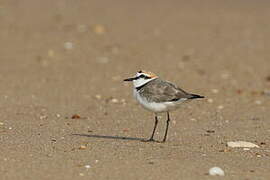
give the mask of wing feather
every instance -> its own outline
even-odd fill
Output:
[[[156,79],[155,79],[146,84],[139,92],[141,95],[148,99],[148,101],[153,102],[166,102],[177,101],[183,98],[190,98],[190,94],[181,89],[175,85],[167,81],[162,81],[162,80],[158,78]]]

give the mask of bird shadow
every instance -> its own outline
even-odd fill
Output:
[[[145,141],[145,139],[141,138],[132,137],[116,136],[104,135],[88,134],[71,134],[74,136],[80,136],[92,138],[103,139],[109,139],[122,140],[139,141]]]

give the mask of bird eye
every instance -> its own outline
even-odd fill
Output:
[[[146,76],[142,74],[138,77],[143,78],[147,77]]]
[[[142,70],[141,70],[139,71],[138,72],[138,73],[142,73]]]

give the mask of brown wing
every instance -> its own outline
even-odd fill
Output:
[[[161,79],[155,79],[146,84],[140,91],[140,94],[148,99],[148,101],[153,102],[165,102],[176,101],[182,98],[190,98],[191,95],[178,87],[171,83],[166,81],[162,81]]]

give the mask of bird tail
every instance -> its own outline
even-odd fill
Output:
[[[202,98],[206,98],[203,96],[194,94],[190,94],[190,97],[187,99],[193,99]]]

